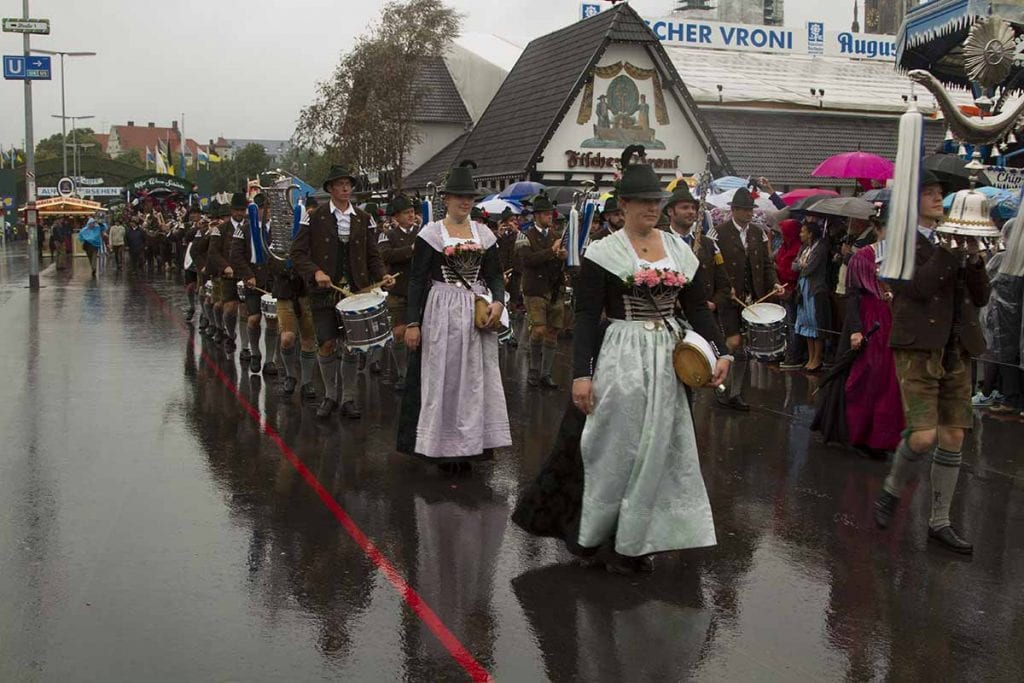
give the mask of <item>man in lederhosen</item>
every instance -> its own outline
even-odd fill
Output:
[[[713,238],[701,234],[700,227],[697,223],[699,204],[692,196],[688,186],[681,181],[666,203],[665,211],[670,220],[672,232],[680,236],[691,247],[699,262],[700,281],[703,285],[705,298],[709,309],[714,313],[718,307],[714,301],[729,297],[729,286],[724,267],[724,262],[717,243]]]
[[[236,348],[235,338],[237,330],[238,307],[240,302],[237,290],[237,277],[231,265],[231,245],[236,233],[243,234],[249,230],[246,214],[247,201],[243,193],[234,193],[231,198],[229,219],[216,226],[211,226],[207,259],[207,265],[210,275],[215,278],[214,293],[214,309],[220,308],[224,349],[226,353],[233,354]]]
[[[187,223],[183,224],[180,237],[185,254],[182,265],[188,306],[185,310],[185,324],[193,324],[200,278],[195,258],[191,253],[192,243],[205,233],[205,225],[202,221],[203,218],[201,208],[197,205],[190,207]]]
[[[893,281],[893,324],[890,336],[907,425],[905,436],[894,453],[891,468],[875,506],[874,517],[879,527],[888,528],[906,486],[914,477],[919,464],[932,455],[930,474],[931,498],[928,538],[933,543],[959,554],[973,554],[973,546],[951,526],[950,510],[962,462],[962,448],[966,431],[973,427],[971,358],[983,355],[986,345],[979,323],[978,309],[988,303],[992,285],[976,240],[966,237],[966,251],[958,252],[940,240],[935,230],[944,218],[942,185],[933,173],[925,172],[921,180],[914,271],[910,281]]]
[[[520,235],[517,242],[516,253],[521,263],[523,273],[522,288],[525,297],[530,335],[530,356],[527,384],[553,389],[558,388],[551,375],[556,351],[558,334],[564,325],[564,270],[567,253],[562,244],[561,237],[554,228],[554,207],[546,195],[541,195],[533,201],[534,224],[527,232]]]
[[[325,387],[325,396],[316,414],[322,419],[329,417],[338,405],[338,370],[337,343],[339,336],[339,323],[335,309],[339,294],[334,287],[348,288],[353,292],[367,288],[380,279],[385,287],[394,286],[394,278],[387,274],[376,245],[368,236],[374,224],[370,215],[350,203],[357,178],[344,166],[334,165],[322,186],[332,199],[307,216],[308,221],[302,225],[292,244],[291,253],[294,267],[304,278],[308,289],[317,341],[319,346],[318,358]],[[345,417],[360,418],[361,413],[356,401],[355,364],[345,363],[346,375],[343,379],[341,412]]]
[[[395,284],[389,289],[387,303],[393,328],[395,357],[398,373],[395,384],[395,391],[404,391],[407,362],[407,350],[404,344],[409,278],[412,263],[413,247],[419,231],[416,220],[416,212],[411,202],[407,197],[400,195],[388,205],[387,212],[393,226],[381,230],[378,246],[381,258],[386,265],[389,273],[395,276]]]
[[[771,252],[770,237],[764,228],[753,223],[754,200],[748,189],[744,187],[737,189],[731,202],[731,219],[714,227],[716,240],[723,259],[729,292],[719,293],[715,303],[730,355],[735,355],[736,361],[731,365],[728,383],[728,395],[716,398],[721,405],[740,411],[749,411],[750,407],[741,397],[748,361],[741,352],[743,344],[741,333],[741,305],[736,300],[748,304],[770,293],[781,294],[786,290],[779,284]]]
[[[231,262],[235,275],[245,283],[245,304],[247,345],[240,354],[240,361],[249,363],[249,371],[254,374],[262,372],[265,376],[274,376],[278,373],[274,361],[278,337],[278,323],[276,318],[267,318],[266,323],[266,350],[267,362],[261,366],[263,356],[260,351],[260,342],[263,316],[261,308],[262,290],[270,291],[273,287],[275,261],[265,251],[265,242],[260,233],[266,228],[268,219],[265,194],[258,194],[252,200],[259,210],[260,226],[253,226],[247,221],[248,230],[236,231],[233,236],[231,251]]]

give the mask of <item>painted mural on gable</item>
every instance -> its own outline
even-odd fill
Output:
[[[657,130],[652,124],[652,118],[657,125],[665,126],[670,123],[660,78],[656,69],[644,69],[626,61],[619,61],[608,65],[595,67],[588,77],[584,87],[576,121],[578,125],[591,125],[593,137],[582,141],[581,148],[624,148],[631,144],[643,144],[649,149],[663,150],[667,147],[657,136]],[[595,91],[605,90],[595,100]]]

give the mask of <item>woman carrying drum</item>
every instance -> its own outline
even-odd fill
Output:
[[[689,323],[715,347],[723,349],[723,338],[704,296],[696,257],[680,236],[655,229],[661,202],[666,196],[651,165],[627,165],[636,148],[626,148],[618,198],[625,215],[625,228],[589,246],[577,281],[572,406],[566,412],[553,455],[523,496],[513,520],[532,535],[561,537],[572,553],[591,558],[603,547],[607,569],[618,574],[652,570],[652,553],[714,545],[716,541],[710,506],[701,474],[688,395],[672,365],[678,330],[668,330],[676,303],[680,303]],[[719,385],[728,373],[731,357],[718,357],[711,384]],[[610,320],[602,339],[602,313]]]
[[[424,225],[415,241],[408,293],[405,342],[411,353],[398,428],[398,451],[435,461],[445,473],[470,471],[470,460],[491,458],[493,449],[512,445],[499,361],[497,331],[503,310],[504,286],[496,238],[486,226],[469,220],[477,191],[472,175],[473,162],[467,161],[450,171],[443,193],[447,213],[445,219]],[[490,304],[482,295],[489,289]]]

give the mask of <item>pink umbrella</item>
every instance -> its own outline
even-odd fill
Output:
[[[820,195],[824,196],[837,197],[840,195],[836,192],[831,190],[815,188],[801,188],[786,193],[781,196],[784,203],[788,206],[801,199],[811,196]]]
[[[838,154],[826,159],[812,172],[812,176],[819,177],[851,178],[884,181],[893,178],[895,167],[892,161],[880,156],[858,151]]]

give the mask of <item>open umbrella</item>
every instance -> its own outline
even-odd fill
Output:
[[[801,188],[786,193],[781,196],[782,201],[788,206],[803,198],[814,196],[824,197],[826,196],[837,197],[840,195],[836,192],[831,190],[816,188]]]
[[[727,191],[715,194],[709,194],[707,197],[707,203],[719,209],[727,210],[731,209],[729,205],[733,198],[736,192],[740,188],[735,188]],[[755,208],[767,211],[774,211],[775,207],[767,195],[760,194],[754,198]]]
[[[716,193],[722,193],[729,190],[734,190],[748,185],[750,179],[734,176],[726,176],[712,180],[711,185],[712,191]]]
[[[851,178],[884,181],[893,177],[895,166],[889,159],[873,154],[858,151],[839,154],[827,158],[813,170],[811,176],[820,177]]]
[[[1016,196],[1016,192],[1009,190],[1001,189],[989,186],[982,186],[975,189],[984,195],[995,204],[1005,199]],[[952,207],[952,203],[956,193],[952,192],[947,194],[943,201],[943,205],[944,209],[948,210]]]
[[[891,189],[887,188],[876,189],[870,190],[861,194],[860,197],[865,200],[871,202],[875,202],[888,203],[891,196]]]
[[[540,183],[527,181],[522,181],[511,184],[503,190],[497,195],[501,198],[519,201],[536,195],[546,189],[544,185]]]
[[[504,212],[507,208],[515,215],[521,214],[523,210],[521,205],[517,202],[494,197],[477,203],[476,207],[485,211],[489,214],[497,216]]]
[[[812,213],[830,216],[836,216],[861,219],[867,219],[875,215],[876,211],[874,204],[859,197],[830,197],[818,200],[806,209],[808,213]]]
[[[943,184],[946,192],[954,192],[969,188],[972,171],[966,168],[968,162],[953,154],[935,154],[924,157],[922,164],[923,169],[933,172]],[[978,176],[978,182],[982,185],[990,185],[991,183],[984,171],[979,171]]]
[[[865,334],[860,349],[849,348],[837,360],[831,369],[823,375],[816,390],[817,396],[815,415],[810,430],[820,432],[825,443],[848,443],[848,431],[846,421],[846,406],[845,387],[852,365],[871,338],[879,329],[880,323],[876,322]]]

